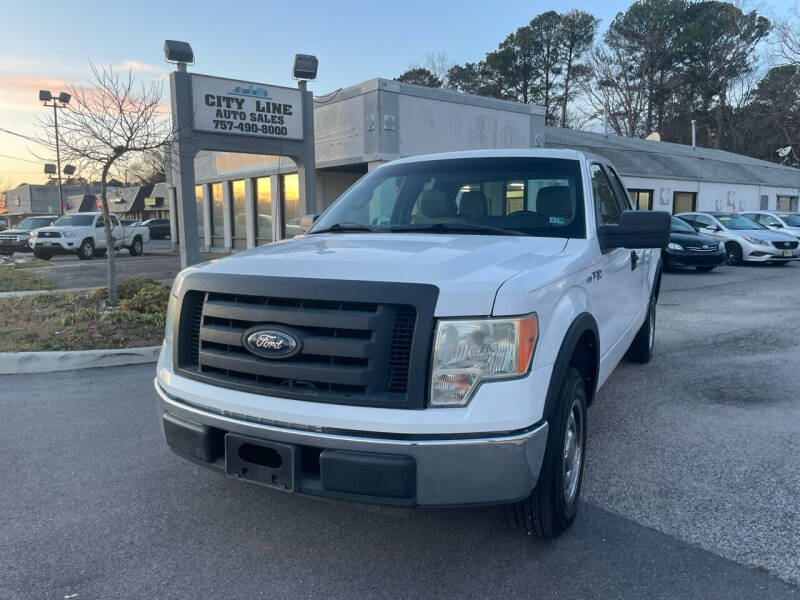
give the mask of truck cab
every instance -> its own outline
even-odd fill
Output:
[[[173,286],[155,384],[167,444],[180,456],[233,477],[278,489],[349,501],[410,507],[507,503],[523,531],[552,538],[568,528],[577,512],[586,446],[587,407],[622,357],[645,363],[653,355],[656,308],[661,271],[660,250],[669,241],[669,214],[633,210],[617,170],[602,157],[569,150],[464,151],[388,162],[365,176],[322,214],[307,234],[181,271]]]

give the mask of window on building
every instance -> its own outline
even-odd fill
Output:
[[[634,189],[629,189],[628,192],[634,207],[637,210],[653,210],[653,204],[654,190]]]
[[[246,201],[245,180],[234,180],[231,185],[232,199],[231,197],[232,221],[232,232],[233,238],[246,239]]]
[[[211,185],[211,231],[212,237],[218,237],[222,238],[224,234],[223,194],[222,183],[215,183]]]
[[[299,178],[297,173],[281,175],[282,181],[281,183],[283,212],[283,221],[285,237],[290,238],[302,233],[299,222],[301,216],[300,212],[299,191]]]
[[[692,192],[674,192],[673,197],[673,214],[677,214],[685,212],[692,212],[696,210],[696,193]]]
[[[256,235],[258,239],[258,244],[273,242],[272,198],[271,193],[271,177],[260,177],[255,180],[256,195]]]
[[[200,243],[203,243],[205,233],[204,228],[204,202],[203,185],[195,185],[195,195],[197,216],[198,236]]]
[[[798,196],[783,196],[779,195],[777,198],[776,210],[781,211],[794,212],[798,211]]]
[[[767,210],[768,208],[769,195],[761,195],[760,198],[760,210]]]

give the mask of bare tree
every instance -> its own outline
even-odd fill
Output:
[[[98,67],[91,63],[92,77],[88,88],[71,86],[72,100],[59,119],[59,137],[63,156],[68,161],[80,166],[83,173],[99,174],[101,185],[101,206],[104,219],[108,261],[108,306],[116,306],[118,301],[114,244],[108,207],[107,190],[111,170],[120,160],[153,152],[164,147],[173,138],[169,120],[161,104],[162,86],[159,82],[148,85],[134,78],[131,70],[122,75],[110,67]],[[44,143],[54,147],[52,116],[41,121],[46,137]]]
[[[628,56],[619,48],[598,46],[590,52],[588,63],[593,75],[582,82],[581,87],[587,102],[599,117],[604,115],[615,134],[630,137],[643,136],[647,109],[647,87],[638,65],[631,63]]]
[[[791,10],[789,18],[779,21],[776,25],[774,34],[777,53],[781,60],[800,67],[800,6],[795,5]]]

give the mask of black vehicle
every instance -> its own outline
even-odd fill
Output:
[[[143,222],[142,224],[148,227],[150,231],[150,235],[151,239],[169,239],[171,234],[170,229],[170,223],[168,219],[151,219]]]
[[[672,216],[671,220],[670,241],[666,248],[662,249],[662,258],[665,268],[674,268],[682,266],[694,267],[701,271],[710,271],[725,262],[725,253],[724,246],[717,240],[709,236],[705,236],[699,233],[690,225],[680,218]]]
[[[5,230],[0,233],[0,254],[9,255],[15,252],[31,252],[28,242],[30,231],[51,225],[58,218],[57,214],[52,216],[38,216],[26,218],[18,224],[15,228]]]

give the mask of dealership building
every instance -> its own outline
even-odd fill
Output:
[[[287,157],[219,152],[202,152],[194,159],[199,238],[202,251],[230,252],[289,237],[303,231],[302,215],[321,212],[361,176],[382,163],[406,156],[459,150],[544,147],[582,150],[605,156],[617,166],[637,207],[674,213],[693,210],[741,211],[762,208],[797,211],[800,194],[800,170],[719,150],[544,126],[544,107],[412,85],[391,80],[375,79],[314,99],[316,174],[315,205],[306,207],[300,197],[297,170]]]

